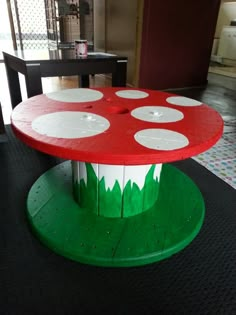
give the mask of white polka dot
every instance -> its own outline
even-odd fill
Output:
[[[184,115],[181,111],[166,107],[160,106],[144,106],[134,109],[131,113],[131,115],[136,118],[144,121],[151,122],[162,123],[175,122],[183,119]]]
[[[47,136],[68,139],[90,137],[102,133],[109,128],[110,124],[108,120],[103,117],[102,116],[85,112],[63,111],[65,112],[57,112],[44,115],[40,116],[32,121],[32,129],[41,134]]]
[[[202,105],[202,103],[196,100],[190,98],[179,96],[171,96],[173,97],[169,97],[165,100],[169,103],[174,105],[187,106],[197,106]]]
[[[149,94],[145,92],[137,90],[120,90],[115,93],[116,95],[122,98],[135,99],[140,99],[145,98],[149,96]]]
[[[77,88],[73,89],[67,89],[49,93],[45,95],[51,99],[58,101],[67,102],[85,102],[96,101],[102,99],[103,95],[104,94],[99,91],[86,88]]]
[[[187,137],[180,133],[173,131],[165,129],[145,129],[136,133],[134,137],[137,142],[142,145],[148,148],[158,150],[164,150],[166,151],[178,149],[185,147],[189,144]]]

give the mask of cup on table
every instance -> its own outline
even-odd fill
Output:
[[[75,40],[75,50],[76,56],[81,57],[87,57],[88,47],[88,45],[87,40]]]

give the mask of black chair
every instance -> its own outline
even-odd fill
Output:
[[[0,104],[0,135],[3,134],[5,134],[5,130],[3,118],[1,106],[1,102]]]

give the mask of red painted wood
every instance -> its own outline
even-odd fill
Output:
[[[149,97],[141,99],[126,99],[116,96],[115,92],[125,88],[97,88],[97,90],[103,93],[105,97],[98,101],[82,103],[67,103],[51,100],[45,95],[41,95],[33,97],[19,104],[14,110],[12,116],[12,127],[17,136],[24,142],[30,146],[38,150],[49,154],[67,159],[98,163],[110,164],[133,165],[159,163],[181,160],[196,155],[208,149],[215,144],[217,140],[221,137],[223,129],[223,122],[221,117],[217,112],[206,105],[191,107],[172,105],[166,102],[166,98],[175,95],[168,93],[149,90],[141,90],[149,93]],[[32,121],[39,116],[49,113],[61,111],[84,111],[97,114],[102,116],[109,120],[110,126],[106,132],[96,136],[76,139],[62,139],[44,136],[34,131],[31,126]],[[189,145],[181,149],[169,151],[161,151],[146,148],[138,143],[134,140],[134,134],[141,130],[151,128],[163,128],[181,133],[189,138]],[[136,119],[130,115],[130,111],[138,107],[147,105],[166,106],[170,108],[176,109],[184,113],[184,119],[176,122],[168,123],[152,123]]]

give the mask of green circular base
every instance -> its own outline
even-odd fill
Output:
[[[30,191],[27,202],[28,217],[35,233],[44,244],[54,251],[68,258],[84,263],[102,266],[123,267],[143,265],[161,260],[181,250],[191,242],[200,230],[204,216],[204,203],[201,193],[189,177],[171,165],[164,164],[161,176],[159,198],[157,203],[149,210],[135,216],[124,218],[108,218],[99,216],[80,208],[73,198],[72,191],[71,165],[69,161],[56,166],[45,173],[35,182]]]

